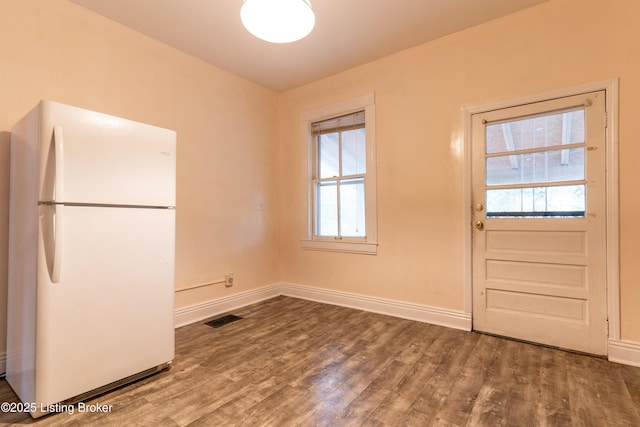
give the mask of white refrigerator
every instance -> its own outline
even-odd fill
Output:
[[[166,368],[174,357],[174,298],[176,135],[173,131],[50,101],[42,101],[12,128],[11,149],[7,364],[6,379],[21,400],[29,405],[31,416],[37,417],[111,388]]]

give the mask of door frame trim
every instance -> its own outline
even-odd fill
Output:
[[[467,106],[463,108],[464,143],[462,156],[464,164],[463,171],[463,186],[464,292],[464,312],[472,316],[473,312],[472,297],[473,293],[472,260],[472,156],[471,152],[472,116],[480,113],[585,93],[604,90],[606,98],[605,105],[607,113],[605,142],[606,156],[606,245],[607,311],[609,323],[608,340],[620,340],[620,299],[619,264],[619,200],[618,191],[619,185],[618,162],[618,79],[610,79],[591,83],[558,89],[526,96],[476,105]]]

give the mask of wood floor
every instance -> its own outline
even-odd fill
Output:
[[[232,312],[244,318],[216,329],[199,322],[176,330],[176,357],[172,369],[92,400],[91,404],[112,405],[110,414],[62,412],[34,421],[24,414],[0,414],[0,425],[19,424],[87,426],[355,426],[499,426],[640,426],[640,369],[612,363],[605,360],[488,336],[286,297],[279,297]],[[0,401],[17,401],[5,380],[0,382]]]

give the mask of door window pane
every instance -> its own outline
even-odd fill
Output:
[[[345,176],[366,173],[366,150],[365,129],[361,128],[342,132],[342,175]]]
[[[585,176],[584,157],[584,146],[570,149],[559,149],[541,152],[517,154],[490,157],[486,158],[486,182],[487,186],[498,185],[523,184],[583,180]]]
[[[571,185],[567,186],[542,187],[487,190],[486,195],[487,216],[554,216],[558,217],[567,216],[584,216],[586,208],[585,185]]]
[[[585,116],[584,109],[571,111],[510,121],[506,123],[489,124],[486,128],[486,153],[489,154],[537,148],[554,147],[569,144],[583,143],[585,141],[584,122]]]
[[[320,182],[316,184],[316,234],[320,236],[338,236],[338,231],[337,195],[337,181]]]
[[[365,203],[364,178],[357,178],[340,181],[340,218],[341,232],[342,236],[351,237],[360,237],[365,236]]]

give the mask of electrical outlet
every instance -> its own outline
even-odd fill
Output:
[[[234,282],[234,274],[235,273],[231,272],[225,275],[225,286],[228,288],[233,286]]]

